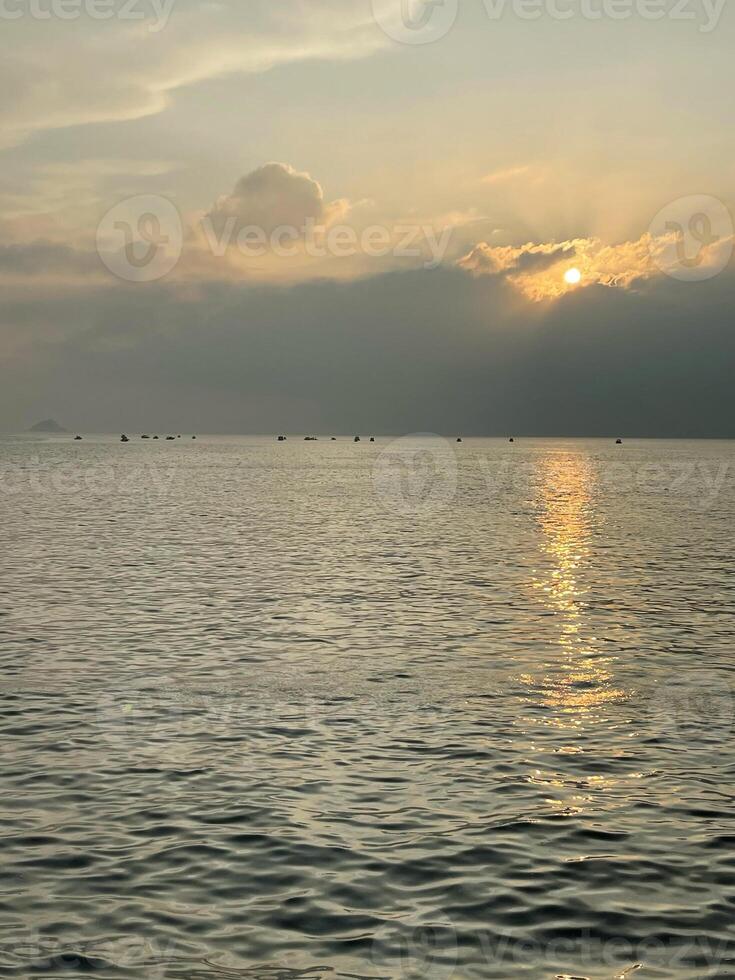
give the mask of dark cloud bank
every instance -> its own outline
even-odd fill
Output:
[[[97,431],[161,429],[206,432],[402,433],[425,430],[449,434],[625,435],[688,437],[735,437],[735,397],[732,378],[735,350],[731,320],[733,277],[729,271],[703,284],[653,279],[632,290],[589,287],[549,305],[527,303],[500,277],[473,278],[459,269],[399,272],[348,283],[320,282],[290,287],[217,284],[187,288],[162,284],[33,295],[22,292],[4,302],[0,316],[9,356],[3,359],[0,425],[6,430],[17,430],[50,414],[69,427]]]

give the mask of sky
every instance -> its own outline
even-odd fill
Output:
[[[735,134],[731,122],[735,10],[717,0],[0,0],[0,403],[0,430],[19,431],[48,416],[79,431],[326,432],[570,435],[735,436],[732,321]]]

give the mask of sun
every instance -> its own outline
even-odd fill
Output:
[[[577,268],[569,268],[564,274],[564,279],[567,284],[573,285],[579,283],[581,279],[581,271]]]

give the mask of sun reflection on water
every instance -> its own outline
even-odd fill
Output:
[[[620,741],[609,739],[610,726],[619,727],[612,706],[626,699],[626,694],[617,684],[614,672],[616,657],[603,652],[594,631],[595,545],[601,533],[601,517],[597,509],[598,481],[594,462],[582,453],[552,453],[539,462],[534,503],[539,530],[541,559],[531,578],[531,586],[542,607],[538,616],[539,658],[535,668],[520,678],[526,692],[524,717],[517,722],[531,737],[532,765],[526,779],[543,793],[546,805],[560,816],[571,816],[607,806],[629,785],[631,793],[642,773],[611,774],[612,758],[626,752]]]
[[[539,672],[524,679],[553,711],[549,724],[562,728],[580,727],[596,719],[605,705],[620,699],[624,692],[615,686],[611,668],[614,658],[601,655],[590,621],[587,598],[590,587],[590,543],[596,522],[595,505],[596,475],[591,461],[583,455],[571,453],[550,455],[539,464],[540,481],[537,491],[537,518],[543,534],[541,548],[546,561],[534,573],[532,584],[545,608],[554,617],[550,655],[539,667]]]

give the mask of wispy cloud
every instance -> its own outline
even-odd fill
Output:
[[[530,175],[533,169],[530,165],[524,165],[507,168],[489,173],[482,177],[480,183],[490,185],[512,180],[524,176]]]
[[[537,301],[554,299],[568,292],[572,288],[583,288],[593,285],[629,287],[635,280],[653,275],[659,272],[652,259],[652,251],[656,245],[646,233],[639,240],[615,245],[605,245],[597,239],[581,238],[561,242],[541,243],[528,243],[518,246],[493,246],[481,241],[457,263],[460,267],[476,275],[503,275],[530,300]],[[578,269],[581,275],[580,281],[572,287],[564,280],[564,273],[571,267]]]
[[[474,275],[503,276],[527,298],[536,302],[555,299],[574,289],[582,289],[595,285],[610,287],[630,288],[638,281],[662,275],[667,264],[666,253],[676,241],[676,234],[672,230],[671,234],[655,237],[647,232],[638,239],[615,244],[605,244],[596,238],[578,238],[560,242],[538,243],[529,242],[519,246],[494,246],[481,241],[457,262],[458,266]],[[732,246],[732,236],[715,239],[702,249],[700,260],[703,268],[711,267],[714,275],[723,264],[722,257]],[[571,268],[579,269],[579,282],[568,283],[563,274]]]

